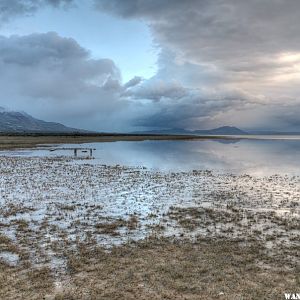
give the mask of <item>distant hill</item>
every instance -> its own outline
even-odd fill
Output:
[[[11,111],[0,108],[0,133],[72,133],[78,132],[82,133],[87,131],[68,127],[62,124],[53,122],[48,122],[41,120],[35,118],[23,112]]]
[[[224,126],[222,127],[221,127],[209,130],[197,130],[193,131],[194,134],[209,135],[247,135],[248,133],[236,127],[228,126]]]
[[[164,130],[154,130],[148,131],[136,132],[134,133],[145,134],[171,134],[192,135],[246,135],[249,133],[238,128],[230,126],[224,126],[218,128],[207,130],[187,130],[179,128],[176,128]]]

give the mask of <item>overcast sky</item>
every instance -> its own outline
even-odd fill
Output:
[[[299,33],[300,17],[300,1],[292,0],[88,0],[0,0],[0,106],[13,110],[21,110],[45,120],[61,122],[69,126],[102,131],[125,131],[167,128],[204,129],[227,125],[231,125],[246,129],[257,129],[291,131],[300,131],[300,37]]]

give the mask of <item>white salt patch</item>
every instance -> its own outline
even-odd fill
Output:
[[[10,265],[11,266],[17,266],[17,265],[19,261],[19,255],[6,251],[2,252],[0,252],[0,260],[4,261],[5,263]]]

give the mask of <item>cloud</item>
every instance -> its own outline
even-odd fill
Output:
[[[8,21],[13,18],[24,15],[30,15],[35,12],[39,9],[48,5],[59,8],[60,7],[66,7],[71,4],[74,0],[0,0],[0,23]]]
[[[236,110],[242,109],[247,105],[257,105],[259,99],[254,98],[240,90],[222,90],[214,91],[205,89],[185,87],[176,81],[170,80],[158,80],[158,76],[154,76],[154,78],[140,82],[139,84],[127,89],[122,96],[142,107],[142,114],[133,117],[132,125],[136,126],[152,128],[177,128],[182,127],[192,129],[196,129],[200,126],[205,126],[205,122],[216,117],[216,116],[235,109]]]
[[[198,63],[210,63],[232,72],[250,72],[259,68],[266,70],[280,67],[276,60],[281,53],[300,51],[300,38],[298,38],[298,21],[300,17],[300,2],[291,0],[254,0],[248,1],[220,0],[212,1],[206,0],[170,1],[164,0],[160,1],[134,0],[121,1],[113,0],[95,0],[96,7],[125,18],[139,18],[146,21],[155,34],[155,39],[162,47],[171,49],[187,61]]]
[[[190,82],[189,77],[191,73],[199,74],[199,70],[192,65],[171,63],[163,60],[167,65],[161,64],[158,74],[147,81],[137,76],[122,85],[120,71],[111,59],[92,59],[89,52],[78,44],[74,39],[61,37],[55,31],[44,34],[34,34],[23,36],[0,37],[0,82],[1,92],[0,105],[23,110],[43,119],[63,122],[74,127],[82,127],[92,129],[112,131],[129,130],[133,127],[177,127],[196,128],[206,120],[213,117],[217,114],[242,105],[246,98],[239,90],[235,93],[222,91],[222,96],[206,89],[184,86],[184,82]],[[209,74],[208,70],[200,67],[203,72]],[[181,75],[175,77],[172,73]]]
[[[36,116],[50,120],[64,121],[71,125],[75,126],[107,130],[109,126],[117,126],[119,122],[114,122],[114,118],[122,120],[119,115],[128,105],[126,100],[121,100],[119,96],[121,89],[121,76],[119,70],[111,59],[92,59],[88,51],[80,46],[75,40],[61,37],[57,33],[50,32],[45,34],[35,34],[23,36],[0,37],[0,85],[1,91],[0,104],[9,107],[26,111]]]
[[[147,93],[148,97],[159,102],[164,94],[173,94],[173,100],[178,99],[178,88],[174,86],[167,90],[167,82],[176,82],[183,86],[186,94],[191,94],[188,90],[204,90],[206,95],[215,94],[219,104],[223,100],[226,112],[218,110],[223,105],[211,106],[210,110],[204,109],[206,101],[202,94],[197,103],[189,102],[191,98],[180,94],[181,103],[176,110],[174,106],[175,101],[170,101],[169,107],[161,107],[161,111],[156,111],[157,117],[163,120],[171,120],[172,115],[180,116],[177,123],[193,126],[198,112],[199,118],[198,126],[215,126],[212,124],[227,123],[229,114],[237,125],[251,126],[250,121],[256,120],[252,127],[263,125],[271,127],[280,124],[287,128],[300,128],[299,122],[288,122],[286,112],[291,109],[300,110],[299,94],[300,90],[300,41],[298,25],[300,17],[300,2],[292,0],[253,0],[247,1],[225,0],[190,0],[186,1],[176,0],[171,1],[165,0],[128,0],[124,1],[110,0],[94,0],[96,9],[127,19],[138,19],[147,23],[153,34],[154,42],[162,49],[158,62],[158,73],[149,83],[145,83],[142,91],[136,87],[134,98],[146,98],[143,93]],[[228,102],[225,91],[238,91],[247,96],[242,98],[241,103],[236,107],[236,101]],[[192,122],[187,112],[191,104]],[[159,124],[153,114],[153,124]],[[258,115],[264,120],[260,122],[254,115]],[[162,103],[157,103],[158,109]],[[149,118],[146,123],[152,123]],[[190,119],[190,124],[185,118]],[[262,113],[257,114],[261,109]]]
[[[229,102],[233,101],[232,96],[228,102],[220,101],[214,97],[210,98],[199,89],[186,88],[179,81],[159,79],[158,75],[149,81],[137,76],[122,86],[120,71],[111,59],[92,59],[89,52],[78,44],[74,39],[64,38],[53,32],[42,34],[34,34],[23,36],[0,37],[0,82],[1,92],[0,105],[26,111],[40,118],[63,122],[75,127],[81,127],[100,130],[126,130],[132,126],[145,127],[154,127],[182,125],[188,125],[192,121],[219,111],[225,110]]]
[[[139,76],[135,76],[135,77],[128,81],[124,86],[124,88],[125,90],[129,88],[133,87],[137,85],[144,80],[143,79],[143,78]]]
[[[55,33],[37,34],[22,36],[0,37],[0,104],[27,111],[39,117],[66,123],[75,127],[82,127],[101,130],[129,130],[133,126],[155,128],[183,127],[193,129],[214,127],[224,125],[234,125],[246,128],[263,128],[287,130],[300,130],[300,123],[296,113],[300,108],[300,40],[297,23],[300,18],[300,2],[292,0],[253,0],[247,1],[225,0],[174,0],[170,1],[166,0],[92,0],[97,9],[125,19],[137,19],[147,23],[152,32],[153,41],[160,49],[157,74],[148,80],[138,75],[126,83],[122,83],[121,72],[111,59],[92,59],[88,50],[83,48],[73,39],[64,38]],[[0,0],[0,24],[19,16],[30,15],[47,6],[62,8],[76,2],[70,0]]]
[[[187,91],[185,89],[180,83],[174,81],[170,81],[153,79],[145,81],[143,84],[136,85],[134,88],[127,89],[124,95],[129,96],[135,99],[140,99],[158,101],[162,100],[164,98],[179,99],[185,96]]]
[[[266,51],[270,53],[276,53],[287,48],[291,50],[298,50],[300,41],[297,37],[300,4],[293,0],[253,0],[247,1],[225,0],[191,0],[185,1],[175,0],[171,1],[165,0],[156,0],[152,1],[142,0],[129,0],[120,2],[116,0],[95,0],[95,4],[98,8],[126,18],[141,18],[148,21],[160,43],[165,43],[177,47],[190,56],[199,59],[203,57],[214,59],[235,58],[234,53],[240,56],[255,56]]]
[[[189,0],[184,2],[180,0],[174,0],[170,1],[166,0],[154,0],[150,1],[144,0],[127,0],[123,1],[113,0],[94,0],[95,6],[96,8],[110,12],[121,16],[125,18],[148,17],[151,19],[155,16],[158,17],[163,18],[165,15],[170,13],[172,9],[176,10],[184,8],[187,5],[192,5],[198,2],[195,0]]]

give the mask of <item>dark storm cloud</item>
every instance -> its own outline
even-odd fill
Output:
[[[178,99],[175,103],[173,99],[164,98],[158,105],[156,105],[153,113],[148,115],[146,114],[141,118],[136,118],[135,123],[133,123],[137,126],[164,128],[197,128],[203,119],[206,119],[214,115],[218,112],[226,110],[232,106],[232,99],[224,100],[221,101],[217,99],[201,98],[201,95],[194,94],[196,95],[191,95]]]
[[[148,17],[152,18],[153,16],[158,17],[163,17],[167,14],[171,12],[171,10],[176,10],[184,8],[186,5],[190,5],[198,1],[196,0],[189,0],[185,1],[179,0],[154,0],[150,1],[144,0],[126,0],[122,1],[114,0],[94,0],[95,6],[99,9],[108,11],[115,14],[126,18],[135,17]],[[206,2],[201,0],[197,2],[204,2]]]
[[[175,81],[183,84],[186,95],[180,95],[179,99],[185,99],[185,103],[178,104],[178,101],[170,101],[167,108],[158,103],[156,112],[144,122],[149,125],[159,123],[158,119],[172,121],[172,116],[176,123],[181,122],[187,126],[195,123],[186,121],[203,117],[210,126],[214,122],[227,123],[230,119],[237,125],[252,127],[261,124],[275,127],[279,123],[287,127],[294,118],[285,112],[300,108],[299,94],[300,90],[300,38],[299,33],[300,1],[290,0],[251,0],[247,1],[229,0],[171,0],[126,0],[122,1],[112,0],[93,0],[97,9],[125,18],[134,18],[146,22],[152,31],[155,43],[162,49],[158,74],[150,81],[158,83],[158,87],[151,86],[140,91],[136,88],[135,98],[147,98],[143,93],[147,93],[148,97],[156,101],[162,99],[164,93],[173,96],[173,100],[178,99],[177,87],[173,87],[166,91],[159,87],[161,80],[169,82]],[[204,89],[208,95],[215,93],[218,105],[201,105],[205,98],[202,93],[196,105],[191,99],[190,95],[193,88]],[[241,97],[240,103],[226,99],[226,91],[238,89],[245,97]],[[293,122],[299,131],[300,127],[297,122]],[[259,116],[264,121],[260,122],[255,116]],[[206,124],[199,121],[199,126]],[[281,103],[277,99],[285,99]],[[250,120],[247,125],[244,120]],[[222,100],[226,109],[223,109]]]
[[[44,34],[35,34],[23,36],[0,37],[0,85],[2,93],[0,100],[0,104],[20,108],[42,118],[61,121],[63,120],[72,126],[108,130],[114,130],[113,126],[126,129],[129,125],[151,127],[195,127],[204,119],[212,117],[233,107],[239,107],[250,100],[240,92],[222,92],[222,99],[217,95],[198,88],[185,87],[181,82],[171,79],[165,79],[168,73],[180,70],[183,75],[187,65],[174,67],[168,70],[162,65],[156,76],[149,80],[144,80],[140,77],[135,77],[122,86],[120,72],[112,60],[106,59],[91,59],[89,52],[83,48],[73,39],[60,37],[57,33],[51,32]]]
[[[183,86],[177,81],[159,80],[156,77],[149,80],[145,80],[131,88],[127,89],[121,96],[127,97],[132,101],[139,103],[143,108],[143,114],[136,117],[134,115],[133,124],[136,126],[141,126],[153,128],[174,128],[182,127],[191,129],[195,128],[205,121],[213,118],[218,114],[227,112],[233,109],[241,109],[246,105],[256,105],[259,100],[241,91],[220,91],[213,93],[204,89],[192,88],[187,88]]]
[[[96,9],[107,12],[125,19],[132,18],[146,22],[151,30],[154,42],[160,50],[156,75],[149,79],[137,76],[122,85],[120,71],[111,59],[92,59],[89,52],[72,39],[64,38],[55,33],[37,34],[22,36],[0,37],[0,86],[1,90],[0,103],[25,110],[42,118],[65,121],[72,126],[111,130],[126,129],[129,123],[137,126],[170,128],[175,127],[183,127],[192,129],[225,125],[235,125],[247,128],[255,128],[300,129],[300,122],[296,112],[300,110],[300,41],[298,25],[300,18],[300,0],[251,0],[247,1],[227,0],[88,0],[87,5],[93,2]],[[73,0],[0,0],[0,23],[22,15],[31,15],[39,9],[47,6],[64,7],[70,5]]]
[[[218,68],[226,71],[228,76],[240,76],[239,72],[245,72],[248,77],[257,72],[259,76],[266,75],[275,68],[286,67],[277,63],[278,53],[300,51],[300,39],[298,33],[298,25],[300,17],[300,2],[292,0],[252,0],[248,1],[222,0],[211,1],[207,0],[170,1],[166,0],[155,1],[139,0],[127,0],[123,1],[111,0],[94,0],[98,8],[126,18],[139,18],[145,20],[153,31],[155,40],[164,48],[169,48],[188,61],[196,63],[212,63]]]
[[[287,48],[298,50],[300,43],[298,36],[298,22],[300,15],[300,1],[288,0],[252,0],[248,1],[226,0],[189,0],[185,1],[177,0],[156,0],[152,1],[144,0],[95,0],[96,7],[124,17],[139,17],[148,21],[160,42],[175,46],[182,50],[187,54],[198,59],[204,56],[213,60],[217,58],[222,59],[226,57],[232,58],[234,52],[242,56],[254,56],[266,51],[273,53],[279,50],[287,50]]]
[[[0,23],[4,21],[8,21],[12,18],[23,15],[29,15],[41,8],[48,5],[55,7],[65,7],[73,2],[73,0],[0,0]]]

